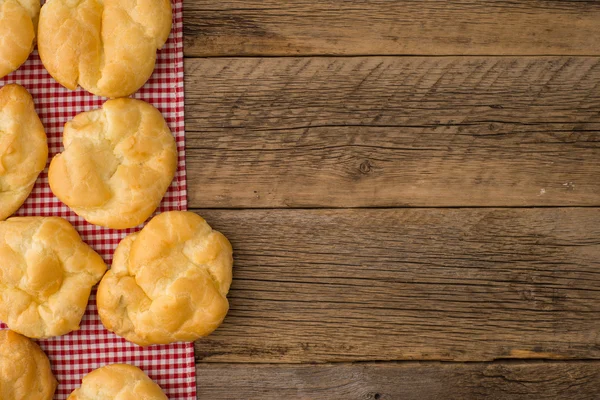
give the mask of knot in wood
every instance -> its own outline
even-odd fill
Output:
[[[359,167],[359,171],[363,174],[367,174],[371,172],[373,168],[373,166],[369,160],[367,159],[361,163]]]

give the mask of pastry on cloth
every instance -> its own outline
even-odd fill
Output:
[[[223,234],[212,229],[204,219],[192,212],[172,211],[157,215],[140,231],[124,238],[119,244],[115,252],[112,266],[100,283],[97,294],[97,307],[101,320],[107,329],[138,345],[166,344],[178,341],[193,341],[214,331],[222,322],[228,310],[227,294],[232,280],[232,246]]]
[[[46,355],[36,343],[21,335],[9,330],[1,330],[0,335],[0,399],[5,400],[52,400],[57,384],[50,367],[50,363]]]
[[[45,338],[63,335],[79,328],[79,324],[86,308],[91,289],[101,278],[106,270],[106,266],[101,257],[82,241],[78,233],[67,220],[57,217],[14,217],[0,223],[0,320],[6,323],[11,330],[32,338]]]
[[[110,364],[92,371],[83,377],[81,386],[70,394],[67,400],[113,400],[117,399],[146,400],[168,400],[166,395],[162,391],[158,384],[153,381],[139,368],[128,364]]]
[[[41,9],[39,20],[38,39],[38,48],[41,60],[48,72],[62,85],[71,90],[75,90],[78,85],[95,95],[113,98],[129,96],[143,86],[154,71],[157,50],[166,43],[171,29],[172,19],[171,2],[167,0],[85,0],[78,1],[62,0],[48,0]]]
[[[49,168],[49,182],[51,190],[58,198],[90,223],[115,229],[132,228],[144,222],[156,209],[174,177],[177,165],[177,151],[174,138],[160,112],[147,102],[131,99],[108,100],[101,109],[81,113],[65,125],[63,137],[64,151],[53,158]]]
[[[40,10],[40,0],[0,0],[0,78],[5,76],[18,69],[28,58],[34,47],[37,22]]]
[[[31,95],[21,86],[14,84],[4,86],[0,90],[0,220],[4,220],[16,211],[25,201],[29,195],[39,174],[45,167],[48,156],[47,138],[41,122],[35,110]]]

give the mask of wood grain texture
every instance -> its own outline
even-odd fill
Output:
[[[193,59],[186,60],[186,117],[190,206],[206,208],[460,206],[600,206],[600,57],[362,57],[357,58]]]
[[[196,210],[216,229],[222,232],[232,241],[235,261],[233,286],[229,296],[231,309],[223,325],[209,337],[195,343],[198,361],[270,363],[395,360],[431,360],[484,361],[502,358],[600,358],[600,219],[600,208],[547,209],[371,209],[335,210]]]
[[[255,400],[306,399],[351,400],[438,400],[461,399],[514,400],[554,400],[558,399],[597,400],[600,389],[600,364],[596,362],[504,362],[464,364],[444,363],[399,363],[311,365],[269,365],[197,364],[198,394],[200,399],[238,399]]]
[[[219,2],[186,0],[184,4],[184,19],[185,54],[189,56],[292,55],[404,55],[408,54],[439,55],[600,55],[600,3],[596,1],[525,0],[515,1],[487,0],[441,0],[301,0],[293,1],[271,0],[228,0]]]

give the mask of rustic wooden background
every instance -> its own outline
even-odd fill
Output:
[[[190,206],[231,239],[235,250],[234,281],[230,295],[231,310],[221,329],[196,344],[199,399],[383,399],[599,399],[600,391],[600,1],[502,0],[185,0],[185,22],[187,155]]]

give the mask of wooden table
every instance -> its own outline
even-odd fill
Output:
[[[190,206],[231,239],[235,250],[234,280],[230,296],[231,310],[222,328],[196,344],[199,399],[600,399],[600,6],[600,1],[392,0],[185,0],[185,22],[187,158]]]

